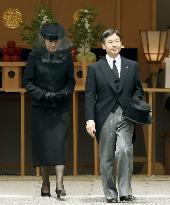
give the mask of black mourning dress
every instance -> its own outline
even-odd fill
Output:
[[[30,54],[28,60],[24,74],[23,83],[31,98],[31,133],[32,143],[33,163],[34,167],[41,166],[64,165],[66,162],[66,136],[70,118],[70,97],[73,91],[75,85],[74,74],[74,69],[71,55],[70,51],[66,50],[62,51],[57,51],[51,55],[45,48],[33,50]],[[64,98],[62,98],[56,102],[48,103],[41,100],[45,92],[50,91],[56,92],[63,89],[67,90],[68,95]]]

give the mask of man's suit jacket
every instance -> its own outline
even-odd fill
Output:
[[[143,98],[143,90],[140,81],[138,77],[138,66],[137,62],[121,57],[121,69],[119,87],[117,91],[115,83],[115,78],[114,74],[107,61],[105,57],[95,63],[90,65],[89,64],[87,75],[85,93],[85,108],[86,120],[94,120],[96,124],[96,135],[98,140],[99,133],[102,127],[117,100],[118,99],[121,106],[124,114],[126,114],[128,105],[130,102],[133,96],[139,97]]]

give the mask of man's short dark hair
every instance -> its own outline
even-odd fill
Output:
[[[102,33],[101,41],[104,43],[105,39],[110,36],[114,34],[117,34],[115,35],[119,36],[120,40],[122,40],[121,37],[120,32],[116,29],[111,29],[111,28],[107,30]]]

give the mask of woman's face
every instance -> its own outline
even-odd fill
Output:
[[[45,46],[48,51],[52,53],[56,51],[59,46],[60,40],[53,40],[53,41],[46,39],[44,39]]]

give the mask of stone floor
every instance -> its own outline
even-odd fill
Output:
[[[75,177],[71,176],[65,176],[65,188],[67,191],[67,196],[59,201],[56,197],[55,191],[55,178],[53,175],[50,179],[51,183],[51,193],[52,197],[48,198],[40,197],[41,178],[28,176],[24,177],[15,176],[0,176],[0,205],[59,205],[57,204],[66,205],[85,205],[83,204],[92,205],[101,205],[106,204],[103,194],[101,184],[100,177],[90,176],[79,176]],[[170,176],[153,176],[149,177],[139,175],[141,176],[133,176],[132,182],[133,194],[137,199],[132,203],[128,203],[129,204],[144,205],[142,204],[151,205],[170,205]],[[127,203],[119,203],[117,204],[127,204]]]

